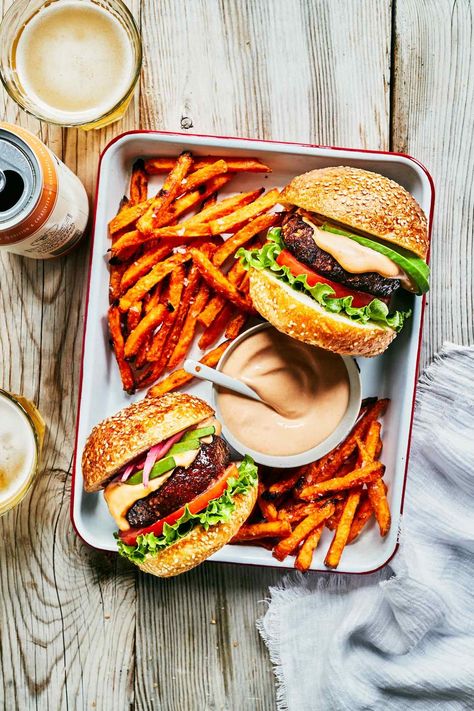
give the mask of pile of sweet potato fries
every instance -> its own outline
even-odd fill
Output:
[[[304,572],[310,568],[314,552],[320,540],[324,527],[335,532],[324,562],[328,568],[337,568],[346,544],[355,541],[374,514],[382,537],[390,530],[391,518],[383,477],[385,468],[380,461],[382,447],[380,418],[387,408],[388,400],[371,398],[363,402],[359,418],[348,437],[336,448],[314,463],[292,470],[271,469],[260,467],[259,476],[260,481],[257,505],[251,517],[241,528],[232,543],[256,543],[273,551],[273,556],[281,562],[290,554],[296,555],[295,567]]]
[[[265,193],[263,188],[218,199],[220,190],[239,172],[268,173],[270,168],[257,159],[208,157],[196,158],[184,151],[177,159],[161,158],[137,161],[133,168],[130,186],[130,197],[123,200],[118,213],[109,224],[111,240],[110,259],[110,304],[108,319],[111,342],[118,364],[124,390],[129,393],[153,385],[168,370],[169,376],[149,389],[149,395],[159,396],[190,381],[193,377],[176,368],[183,362],[199,330],[199,348],[205,352],[225,334],[226,341],[203,356],[202,363],[215,366],[226,347],[241,331],[248,315],[254,312],[248,292],[248,275],[234,256],[237,249],[244,245],[257,246],[262,243],[262,233],[279,223],[280,214],[268,212],[278,204],[279,190],[272,189]],[[155,196],[148,197],[148,176],[167,172],[161,188]]]

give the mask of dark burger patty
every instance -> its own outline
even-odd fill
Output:
[[[228,465],[230,461],[230,451],[224,440],[215,435],[211,444],[203,444],[194,462],[186,469],[182,467],[177,467],[167,481],[156,491],[146,497],[135,502],[126,515],[129,524],[134,527],[145,527],[175,511],[206,490]]]
[[[312,227],[306,223],[296,214],[289,214],[283,219],[282,230],[283,239],[288,250],[300,261],[306,264],[320,274],[334,281],[345,285],[356,290],[364,291],[377,297],[390,297],[400,286],[400,281],[396,279],[388,279],[376,273],[352,274],[343,269],[336,259],[319,247],[312,237],[313,231]]]

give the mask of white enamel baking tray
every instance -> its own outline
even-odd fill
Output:
[[[282,188],[294,176],[312,169],[333,165],[349,165],[379,172],[400,183],[413,194],[427,215],[431,229],[434,193],[431,177],[424,167],[412,158],[404,155],[297,144],[184,134],[135,131],[118,136],[105,149],[100,160],[86,312],[71,505],[71,516],[76,532],[88,545],[107,551],[115,551],[114,525],[101,494],[86,494],[83,489],[81,457],[86,438],[95,424],[133,401],[144,397],[144,392],[129,396],[123,393],[117,367],[109,345],[106,322],[108,303],[108,274],[106,253],[109,246],[107,224],[116,213],[120,199],[127,191],[132,164],[138,157],[175,156],[186,148],[196,155],[252,156],[260,158],[272,168],[270,175],[250,174],[234,178],[224,195],[261,186]],[[363,397],[376,395],[391,398],[391,404],[383,422],[383,461],[386,465],[386,479],[393,520],[391,530],[385,539],[381,539],[373,523],[365,530],[357,541],[345,549],[337,573],[367,573],[383,567],[396,552],[403,504],[416,383],[424,299],[413,298],[413,315],[385,354],[375,359],[358,358],[363,384]],[[213,556],[211,560],[261,566],[292,568],[294,560],[291,556],[281,564],[267,550],[259,547],[227,545]],[[325,530],[312,564],[312,570],[326,571],[323,560],[333,534]],[[184,389],[210,401],[210,385],[198,381]],[[158,175],[151,188],[158,187],[161,181]],[[191,356],[199,357],[197,346]]]

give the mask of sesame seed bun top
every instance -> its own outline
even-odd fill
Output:
[[[94,427],[85,445],[82,458],[82,471],[85,490],[91,492],[100,490],[126,464],[155,445],[213,415],[214,411],[208,404],[198,398],[182,393],[170,393],[158,398],[148,398],[130,405]]]
[[[280,203],[299,207],[358,232],[396,244],[425,259],[427,255],[429,245],[426,216],[412,195],[400,185],[384,176],[357,168],[342,166],[338,166],[314,170],[296,177],[282,190]]]

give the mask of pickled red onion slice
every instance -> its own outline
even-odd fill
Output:
[[[148,452],[143,469],[143,485],[148,488],[149,482],[149,476],[154,465],[157,460],[163,458],[166,453],[167,453],[174,443],[180,440],[185,430],[184,430],[167,439],[161,443],[154,446]]]
[[[127,466],[120,479],[120,482],[124,482],[128,479],[135,468],[135,464],[130,464],[132,465]]]

